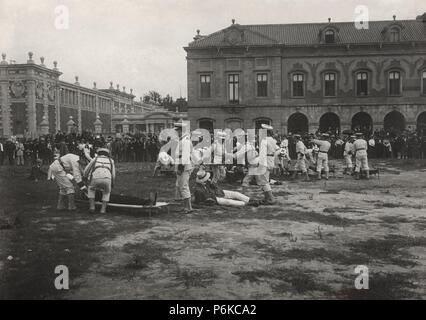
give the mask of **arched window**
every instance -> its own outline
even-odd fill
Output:
[[[304,95],[304,74],[300,73],[296,73],[292,75],[292,93],[293,97],[303,97]]]
[[[335,43],[335,32],[332,30],[327,30],[325,33],[325,38],[324,36],[325,43],[329,44],[331,43]]]
[[[266,118],[259,118],[254,120],[255,128],[257,130],[262,128],[262,124],[264,124],[271,125],[272,121],[270,119]]]
[[[426,71],[425,69],[422,73],[422,84],[421,86],[422,90],[422,94],[425,95],[426,95]]]
[[[359,71],[356,75],[356,94],[359,96],[364,96],[368,95],[368,73],[364,71],[360,72]]]
[[[399,42],[400,40],[400,30],[397,28],[393,28],[390,30],[389,37],[390,42]]]
[[[328,72],[324,74],[324,96],[327,97],[332,97],[336,96],[336,73],[332,72]]]
[[[202,129],[205,129],[211,133],[214,132],[214,121],[211,119],[204,118],[206,119],[200,119],[198,122],[198,127]]]
[[[390,71],[389,74],[389,95],[400,95],[401,93],[401,73],[398,71]]]

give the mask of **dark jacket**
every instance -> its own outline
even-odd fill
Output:
[[[197,183],[195,184],[194,191],[194,196],[195,198],[194,203],[199,204],[208,204],[217,203],[216,197],[224,197],[224,193],[222,189],[209,181],[208,180],[205,184]]]

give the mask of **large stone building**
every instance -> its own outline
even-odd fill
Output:
[[[81,86],[77,76],[74,83],[68,83],[60,80],[61,73],[55,61],[52,68],[48,68],[44,63],[44,58],[40,57],[40,63],[36,64],[30,51],[27,63],[19,64],[6,61],[6,54],[2,54],[2,60],[0,64],[0,136],[16,136],[35,137],[41,134],[54,133],[61,130],[66,132],[72,130],[79,132],[84,130],[101,133],[112,134],[119,132],[145,132],[158,133],[161,129],[173,126],[173,122],[179,119],[186,119],[186,113],[172,112],[160,107],[134,100],[132,89],[127,93],[125,86],[121,90],[118,84],[114,89],[112,81],[108,89],[98,89],[95,82],[92,89]]]
[[[413,20],[398,21],[395,16],[389,21],[372,21],[361,24],[352,22],[334,23],[329,19],[328,23],[261,25],[239,25],[233,21],[231,26],[206,36],[197,34],[194,39],[185,49],[187,53],[188,97],[188,114],[192,127],[215,128],[258,128],[261,123],[270,123],[280,132],[309,132],[358,128],[371,131],[382,128],[399,130],[404,129],[424,129],[426,122],[426,13]]]

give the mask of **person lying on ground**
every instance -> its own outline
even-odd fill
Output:
[[[216,204],[226,206],[234,206],[239,207],[248,205],[257,206],[259,203],[255,201],[251,201],[249,197],[241,193],[235,191],[223,190],[215,184],[211,182],[210,177],[210,173],[203,170],[199,170],[197,174],[196,181],[194,189],[194,203],[198,204],[211,205]]]

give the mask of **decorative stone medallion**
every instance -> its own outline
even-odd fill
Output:
[[[13,98],[22,98],[26,96],[26,89],[27,91],[25,84],[21,81],[15,81],[10,83],[10,93]]]

